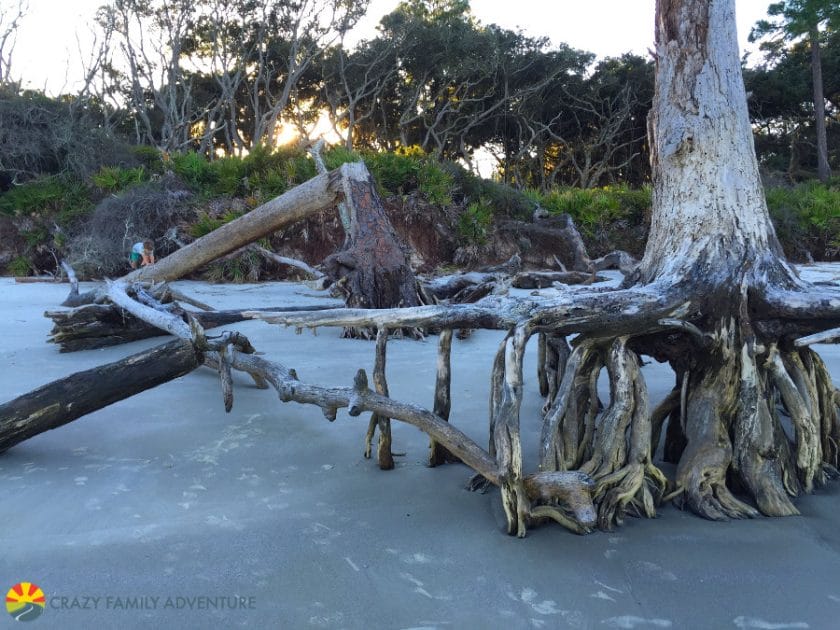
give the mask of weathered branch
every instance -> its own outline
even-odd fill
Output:
[[[366,385],[358,388],[348,387],[321,387],[304,383],[291,375],[290,370],[280,364],[271,362],[256,356],[233,351],[231,365],[236,369],[259,374],[276,389],[281,400],[285,402],[292,401],[320,406],[327,416],[334,418],[334,410],[340,408],[351,408],[350,415],[358,415],[365,411],[370,411],[380,416],[399,420],[417,427],[445,446],[465,463],[494,484],[499,485],[499,470],[491,457],[470,438],[449,423],[427,410],[415,405],[398,402],[369,390]]]
[[[799,348],[806,347],[813,344],[820,343],[832,343],[840,340],[840,328],[834,328],[825,331],[804,337],[795,340],[794,345]]]
[[[143,280],[175,280],[226,254],[310,215],[334,206],[342,193],[342,182],[349,179],[366,178],[367,174],[362,163],[347,163],[338,169],[315,177],[251,211],[245,215],[220,227],[201,238],[176,251],[152,265],[135,270],[122,279],[128,282]]]
[[[344,309],[314,313],[261,313],[253,311],[244,312],[245,316],[270,323],[312,328],[323,326],[371,326],[391,328],[418,327],[507,329],[530,319],[535,327],[559,334],[575,332],[594,332],[605,329],[616,335],[639,332],[647,328],[658,328],[657,322],[664,318],[682,318],[690,312],[691,303],[685,298],[655,284],[636,288],[604,292],[596,289],[567,292],[551,299],[534,296],[527,298],[508,298],[497,296],[489,296],[473,304],[423,306],[398,309]]]

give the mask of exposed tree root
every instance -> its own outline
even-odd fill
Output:
[[[509,534],[525,536],[528,528],[552,520],[577,533],[611,529],[628,515],[654,517],[661,502],[671,500],[713,520],[797,514],[792,499],[836,476],[840,455],[840,397],[821,358],[800,338],[813,324],[763,326],[762,300],[756,291],[741,291],[739,307],[723,317],[703,316],[705,295],[692,299],[657,285],[606,291],[591,286],[550,299],[534,296],[524,301],[493,295],[472,304],[367,310],[351,309],[290,313],[251,313],[270,322],[303,326],[338,325],[378,331],[372,392],[361,370],[352,388],[326,388],[302,383],[293,370],[253,355],[247,340],[229,335],[209,340],[197,322],[139,288],[132,298],[120,282],[108,286],[107,299],[133,315],[192,344],[205,363],[219,370],[225,410],[233,406],[232,369],[246,370],[260,387],[274,386],[281,399],[319,405],[328,419],[335,419],[337,408],[347,407],[352,416],[371,411],[366,456],[372,455],[372,437],[379,428],[378,462],[381,468],[393,468],[389,418],[411,423],[431,435],[430,465],[458,459],[476,471],[470,487],[499,486]],[[507,329],[490,372],[489,443],[486,451],[448,422],[451,408],[451,348],[453,329],[464,327]],[[433,411],[389,399],[385,372],[388,331],[431,327],[441,329]],[[532,335],[539,334],[538,379],[545,402],[537,472],[527,473],[522,454],[520,418],[525,348]],[[642,353],[670,362],[677,374],[677,386],[652,410],[641,366]],[[671,483],[652,460],[667,422],[665,452],[678,463],[675,478]],[[805,296],[801,303],[820,305],[821,327],[832,323],[827,303]],[[609,378],[609,397],[602,406],[596,385],[604,368]],[[769,315],[775,322],[780,316],[778,304]],[[577,333],[570,346],[565,336]],[[784,329],[782,337],[766,334]],[[737,499],[732,489],[748,496]],[[59,417],[54,426],[70,421]],[[796,308],[797,322],[805,316]]]
[[[797,513],[790,499],[803,491],[810,492],[836,470],[840,448],[836,391],[822,362],[809,348],[793,349],[788,338],[777,341],[756,337],[750,319],[753,315],[746,302],[728,319],[684,319],[687,314],[701,312],[702,297],[696,303],[662,292],[651,300],[651,286],[607,292],[583,289],[550,301],[536,298],[522,302],[491,295],[475,304],[370,311],[348,310],[333,313],[253,314],[270,322],[309,326],[371,324],[391,328],[411,326],[510,328],[491,366],[489,456],[496,461],[509,534],[524,535],[528,527],[551,519],[579,533],[594,526],[609,530],[629,515],[653,517],[662,501],[671,500],[713,520]],[[541,394],[546,395],[538,474],[581,474],[592,481],[591,498],[597,517],[593,523],[582,521],[566,502],[560,507],[540,494],[541,478],[525,475],[521,452],[519,414],[522,391],[522,362],[525,344],[533,333],[539,333],[538,377]],[[652,410],[641,370],[640,352],[670,361],[678,375],[676,388]],[[652,460],[666,425],[665,455],[677,463],[676,477],[671,483]],[[597,393],[598,376],[605,367],[610,381],[609,400],[603,408]],[[748,493],[759,509],[734,496],[732,488]],[[486,489],[487,479],[478,475],[469,484],[474,489]],[[581,332],[570,348],[565,336],[569,332]],[[783,426],[788,416],[794,433],[789,438]],[[597,336],[614,324],[612,337]]]

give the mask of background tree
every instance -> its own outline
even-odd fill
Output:
[[[15,46],[18,26],[28,10],[28,0],[1,0],[0,5],[0,85],[12,81],[11,69],[12,57]]]
[[[774,21],[763,20],[757,23],[750,36],[751,42],[769,36],[776,38],[766,48],[772,49],[782,42],[806,38],[810,50],[814,116],[817,154],[817,172],[820,180],[825,181],[830,177],[826,132],[826,120],[821,51],[822,30],[826,28],[837,28],[840,24],[840,6],[833,0],[784,0],[771,4],[768,8],[768,16],[779,18]]]
[[[322,66],[323,82],[321,98],[328,109],[334,129],[345,138],[345,147],[349,150],[356,148],[373,148],[377,145],[375,136],[362,130],[365,123],[370,121],[369,129],[377,127],[373,120],[378,111],[378,106],[386,90],[392,89],[399,70],[398,51],[402,43],[395,39],[378,38],[371,41],[360,42],[353,51],[348,51],[343,41],[326,53]]]

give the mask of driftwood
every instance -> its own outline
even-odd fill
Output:
[[[251,249],[255,251],[267,259],[278,264],[292,267],[301,270],[311,278],[317,280],[325,277],[325,274],[302,261],[295,259],[279,255],[266,249],[258,245],[250,245]]]
[[[110,304],[94,304],[63,311],[47,311],[44,315],[53,320],[54,325],[47,342],[58,344],[61,352],[72,352],[106,347],[159,336],[166,334],[156,327],[136,318],[122,309]],[[253,309],[237,309],[218,311],[180,311],[186,322],[187,315],[193,318],[204,328],[210,329],[238,322],[248,318],[243,314],[246,310],[271,312],[275,311],[284,312],[323,310],[334,308],[330,306],[282,306]]]
[[[202,365],[202,358],[190,342],[178,339],[158,347],[135,354],[122,360],[71,375],[43,386],[25,395],[0,405],[0,452],[42,432],[59,427],[103,407],[184,375]]]
[[[571,271],[516,271],[512,274],[506,273],[507,266],[503,266],[497,271],[471,271],[437,277],[423,282],[423,289],[438,301],[447,301],[452,304],[475,302],[491,293],[504,293],[508,287],[527,289],[547,288],[557,283],[567,285],[589,284],[606,281],[607,277],[598,275],[593,272]]]
[[[257,240],[317,212],[330,209],[340,202],[344,213],[349,217],[349,230],[342,250],[329,257],[323,264],[327,274],[348,305],[375,308],[418,305],[420,301],[413,272],[409,264],[408,252],[402,247],[384,211],[372,177],[362,162],[344,164],[334,171],[325,172],[183,247],[155,263],[133,271],[119,280],[126,284],[142,281],[171,281],[192,273],[208,263],[249,246],[275,261],[293,265],[320,279],[325,275],[299,261],[281,257],[251,244]],[[100,288],[80,295],[75,287],[63,305],[72,306],[101,302],[105,292]],[[376,332],[365,329],[349,329],[344,333],[354,336],[370,337]],[[115,342],[119,336],[110,335]]]
[[[62,353],[106,347],[157,336],[164,334],[159,328],[140,319],[116,305],[104,299],[106,295],[100,295],[100,303],[83,305],[69,309],[44,312],[45,316],[53,321],[53,327],[48,338],[48,342],[58,344]],[[243,309],[217,311],[208,305],[186,295],[166,284],[145,285],[139,283],[129,287],[128,291],[139,298],[163,306],[186,322],[191,317],[204,328],[208,329],[243,321]],[[335,306],[280,306],[277,310],[290,312],[327,309]],[[179,305],[184,302],[203,310],[193,311],[184,309]],[[255,311],[272,311],[272,308],[259,308]]]
[[[609,279],[604,276],[600,276],[594,273],[575,271],[558,272],[546,271],[526,271],[516,274],[511,282],[511,286],[522,289],[535,289],[551,287],[556,283],[566,285],[570,285],[591,284],[595,282],[602,282]]]
[[[444,333],[441,338],[434,411],[388,399],[385,377],[385,350],[388,338],[387,327],[380,327],[377,337],[377,358],[375,372],[376,392],[370,389],[365,371],[359,370],[352,387],[320,387],[301,383],[292,369],[256,356],[248,340],[237,333],[223,335],[210,344],[195,319],[188,324],[164,305],[147,298],[148,305],[132,299],[122,282],[108,284],[108,299],[138,318],[180,338],[175,341],[103,367],[79,373],[48,385],[0,406],[0,450],[4,450],[40,433],[67,423],[118,400],[191,371],[203,363],[219,371],[225,409],[229,411],[233,405],[232,368],[251,374],[258,386],[273,386],[282,400],[318,405],[329,420],[335,419],[337,409],[346,407],[352,417],[367,411],[372,412],[372,420],[382,432],[379,448],[380,467],[393,467],[387,419],[403,421],[418,427],[431,437],[433,464],[461,460],[488,482],[506,488],[507,472],[498,466],[493,456],[447,421],[449,414],[449,352],[452,334]],[[564,508],[573,514],[587,514],[587,505],[592,511],[591,480],[580,472],[526,475],[527,488],[517,481],[522,490],[520,501],[525,512],[531,510],[531,501],[542,504],[548,501],[551,506],[535,507],[535,518],[550,517],[581,534],[589,529],[581,521],[564,517]]]

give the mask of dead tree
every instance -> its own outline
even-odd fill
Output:
[[[600,528],[609,529],[629,514],[653,516],[662,500],[672,500],[710,519],[797,514],[792,498],[825,482],[840,463],[840,396],[811,342],[840,337],[840,290],[805,283],[784,258],[768,214],[758,174],[739,63],[733,0],[662,0],[657,3],[656,30],[657,85],[650,134],[654,175],[653,222],[645,256],[637,269],[619,289],[581,288],[549,301],[536,298],[516,301],[492,296],[473,304],[376,311],[349,309],[342,312],[283,315],[253,314],[267,321],[295,326],[358,325],[507,328],[491,372],[490,454],[496,458],[509,532],[524,536],[529,524],[545,517],[570,518],[555,506],[557,498],[546,479],[527,474],[522,459],[519,421],[524,347],[537,332],[556,339],[577,333],[569,353],[545,350],[543,373],[563,362],[562,375],[546,405],[537,475],[576,470],[592,478]],[[669,362],[678,378],[674,393],[652,410],[640,366],[642,354]],[[666,449],[677,462],[676,477],[669,481],[651,459],[659,428],[667,421]],[[600,412],[595,384],[603,369],[609,376],[611,396]],[[790,419],[794,435],[789,439],[782,427],[782,413]],[[733,485],[747,492],[747,501],[734,497]]]

